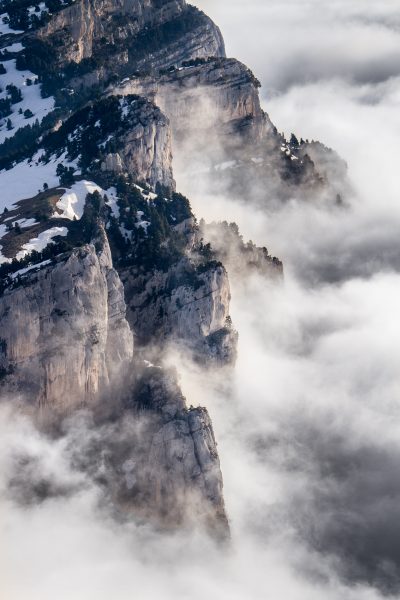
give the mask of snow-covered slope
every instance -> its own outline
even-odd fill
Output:
[[[17,130],[27,125],[31,125],[37,121],[40,123],[44,117],[54,109],[54,98],[42,98],[41,93],[41,87],[35,74],[27,70],[19,70],[16,68],[17,58],[11,58],[7,60],[3,58],[2,64],[7,73],[0,74],[0,100],[6,100],[11,97],[9,90],[7,90],[7,86],[13,85],[21,93],[21,100],[11,104],[9,114],[0,119],[0,144],[7,138],[13,137]],[[25,47],[20,43],[15,43],[2,50],[8,53],[19,54]]]

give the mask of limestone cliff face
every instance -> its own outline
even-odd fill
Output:
[[[123,512],[168,526],[199,522],[224,535],[229,529],[224,505],[222,478],[214,432],[205,408],[188,408],[175,374],[142,359],[147,357],[158,363],[169,343],[177,344],[206,366],[232,365],[236,357],[237,335],[229,316],[230,288],[224,260],[230,272],[254,267],[267,276],[282,276],[282,264],[265,250],[244,244],[236,231],[226,233],[213,250],[198,237],[212,238],[211,230],[199,232],[188,199],[175,192],[171,146],[174,140],[186,167],[200,155],[210,156],[215,163],[228,158],[241,163],[240,182],[248,190],[248,179],[242,176],[249,160],[258,170],[268,165],[265,179],[281,186],[280,162],[292,159],[281,147],[283,141],[260,106],[257,80],[246,66],[226,56],[221,32],[207,16],[182,0],[79,0],[53,15],[43,28],[20,35],[25,47],[19,54],[20,64],[38,74],[44,93],[57,96],[62,120],[27,145],[27,152],[17,152],[15,161],[24,160],[36,152],[37,168],[53,169],[52,183],[59,177],[72,203],[83,179],[98,190],[77,202],[84,203],[82,218],[70,222],[65,214],[55,215],[68,233],[46,256],[37,254],[24,262],[25,270],[13,263],[2,270],[6,280],[0,295],[0,383],[4,391],[18,391],[31,405],[32,412],[63,416],[84,405],[95,423],[84,440],[78,438],[73,461],[87,472]],[[37,206],[44,203],[38,218],[45,229],[61,190],[53,187],[23,202]],[[9,236],[12,240],[22,234],[20,224]],[[15,223],[24,216],[12,210]],[[226,252],[226,240],[235,249]]]
[[[51,45],[60,68],[70,64],[80,65],[71,79],[71,84],[75,87],[106,84],[111,76],[130,76],[136,71],[156,70],[179,64],[184,60],[214,56],[225,56],[224,42],[220,30],[204,13],[180,0],[78,0],[77,2],[57,13],[48,24],[37,31],[35,35],[37,39]]]
[[[167,46],[159,49],[154,48],[150,57],[143,57],[137,60],[137,67],[139,71],[144,71],[165,69],[172,66],[177,66],[181,65],[183,61],[197,59],[206,59],[209,57],[225,57],[225,46],[223,37],[219,29],[210,18],[192,7],[188,7],[191,14],[196,17],[191,28],[178,38],[169,42]]]
[[[101,251],[96,251],[95,245],[89,245],[76,250],[65,260],[61,256],[54,265],[44,265],[36,272],[16,275],[14,282],[4,293],[0,300],[1,341],[0,350],[0,362],[4,385],[9,389],[14,389],[29,397],[29,403],[40,408],[49,408],[65,413],[80,405],[94,403],[101,387],[107,385],[123,363],[132,357],[133,349],[132,335],[125,317],[125,305],[122,285],[117,274],[113,269],[108,245],[103,236]]]
[[[68,256],[58,256],[54,263],[38,265],[27,272],[13,273],[13,280],[0,299],[0,367],[2,392],[16,392],[25,398],[28,412],[45,425],[73,413],[80,407],[90,408],[97,421],[94,429],[88,429],[82,440],[82,427],[77,428],[78,436],[70,452],[74,463],[104,489],[105,496],[125,517],[131,515],[166,528],[188,525],[205,526],[214,536],[227,537],[229,530],[223,496],[223,483],[216,443],[209,415],[205,408],[189,409],[177,381],[176,373],[158,367],[146,366],[133,355],[133,335],[126,319],[123,283],[112,265],[111,254],[104,231],[100,230],[93,243],[72,251]],[[164,324],[170,335],[175,335],[174,326],[185,339],[192,333],[199,340],[219,325],[228,309],[229,297],[225,273],[222,268],[202,277],[204,291],[210,287],[211,298],[193,300],[202,311],[201,315],[184,314]],[[31,472],[17,474],[13,487],[21,485],[31,503],[38,485]],[[143,306],[141,316],[144,321],[154,318]],[[53,483],[49,482],[47,495],[51,496]],[[201,323],[202,330],[194,328]]]
[[[205,408],[187,408],[186,401],[177,382],[176,373],[149,366],[140,376],[135,387],[135,395],[128,404],[129,409],[142,424],[145,432],[139,444],[135,446],[135,457],[125,455],[125,460],[121,466],[124,477],[120,482],[118,493],[127,503],[140,508],[147,515],[158,515],[159,519],[170,527],[190,521],[194,523],[202,523],[213,529],[214,534],[227,535],[228,525],[224,506],[222,478],[216,442],[210,418]]]
[[[246,135],[252,139],[252,143],[260,142],[268,133],[275,129],[261,107],[258,91],[259,83],[247,67],[235,59],[213,58],[203,62],[199,61],[189,62],[186,66],[175,69],[156,77],[152,76],[132,78],[111,89],[111,94],[137,94],[149,98],[163,110],[171,122],[175,136],[182,138],[196,135],[196,130],[204,135],[207,130],[213,130],[217,127],[223,134],[240,132],[242,136]]]
[[[145,274],[136,272],[132,269],[124,269],[119,272],[124,285],[127,304],[127,318],[135,334],[139,344],[145,345],[151,342],[164,343],[168,341],[180,342],[192,351],[197,359],[203,361],[214,360],[218,363],[233,363],[236,356],[237,334],[231,326],[229,314],[230,298],[230,286],[225,268],[219,263],[211,263],[199,270],[195,269],[188,259],[184,259],[166,272],[157,271]]]
[[[144,27],[155,26],[180,16],[185,7],[185,0],[166,0],[162,2],[151,0],[80,0],[55,15],[47,25],[38,32],[39,37],[47,40],[55,35],[68,34],[64,47],[65,52],[64,60],[79,63],[82,59],[92,57],[100,43],[104,44],[115,44],[139,33]]]
[[[178,68],[171,68],[158,76],[133,77],[110,89],[108,93],[122,95],[136,93],[152,100],[159,105],[170,120],[172,128],[176,161],[184,183],[193,191],[193,182],[185,183],[185,176],[192,180],[192,171],[196,172],[200,169],[208,170],[213,192],[230,193],[240,198],[254,199],[255,204],[264,204],[270,198],[274,198],[280,203],[292,197],[295,189],[296,194],[305,200],[315,199],[326,200],[330,203],[348,190],[346,166],[335,153],[320,144],[303,142],[296,145],[287,141],[283,135],[279,134],[269,117],[262,109],[259,96],[259,82],[245,65],[233,59],[221,58],[210,58],[203,61],[188,61]]]
[[[145,182],[154,188],[158,182],[174,190],[175,188],[172,166],[172,153],[171,130],[169,121],[161,111],[153,104],[142,100],[134,99],[129,103],[132,108],[131,123],[118,134],[118,151],[111,153],[107,153],[101,163],[101,170],[117,173],[127,172],[133,175],[137,180]],[[125,111],[130,109],[126,106]]]

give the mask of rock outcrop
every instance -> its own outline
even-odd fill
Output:
[[[169,528],[185,525],[195,526],[204,525],[216,536],[225,537],[229,529],[224,505],[222,477],[214,433],[208,412],[203,408],[189,408],[177,382],[176,372],[149,364],[143,369],[136,365],[133,393],[125,397],[122,417],[118,418],[118,433],[108,420],[102,431],[101,439],[95,438],[96,452],[80,452],[81,460],[94,477],[99,476],[106,481],[106,488],[125,511],[132,511],[147,521],[157,519],[162,526]],[[104,456],[102,463],[87,464],[88,455]],[[125,391],[133,387],[129,380],[124,386]]]
[[[181,141],[189,137],[192,141],[198,134],[203,141],[211,132],[214,140],[216,130],[221,138],[217,146],[220,151],[222,143],[231,146],[236,144],[235,134],[240,134],[240,142],[243,147],[243,140],[250,141],[254,145],[264,141],[267,135],[273,136],[276,131],[267,114],[262,110],[258,92],[259,82],[247,67],[235,59],[219,58],[210,58],[204,61],[198,60],[188,61],[178,68],[172,68],[157,76],[133,77],[110,89],[110,93],[119,95],[136,94],[149,98],[163,110],[170,120],[175,136]]]
[[[47,429],[68,415],[74,422],[74,412],[81,408],[89,409],[95,417],[95,429],[88,429],[82,440],[81,433],[71,449],[73,463],[104,489],[105,496],[122,516],[132,515],[168,529],[180,526],[205,526],[214,537],[225,538],[229,531],[223,496],[223,485],[216,443],[209,415],[204,408],[188,408],[174,372],[146,364],[134,357],[133,335],[127,320],[124,293],[134,301],[138,294],[123,285],[113,264],[105,231],[100,227],[93,242],[69,253],[13,274],[11,283],[0,298],[0,369],[2,394],[15,393],[25,400],[24,409]],[[210,299],[197,299],[197,308],[202,314],[192,314],[185,309],[180,317],[165,316],[165,332],[188,340],[192,333],[199,344],[206,339],[206,334],[219,326],[229,307],[229,291],[225,271],[220,268],[200,278],[204,288],[210,286]],[[61,493],[52,483],[35,479],[36,470],[16,474],[12,484],[15,490],[23,490],[29,502]],[[141,307],[143,321],[153,320],[153,311]],[[153,329],[148,338],[154,343],[156,334]],[[43,490],[36,498],[37,489]]]
[[[33,271],[14,273],[13,282],[0,298],[1,339],[0,344],[0,365],[3,389],[18,391],[25,396],[32,407],[66,414],[79,406],[93,404],[98,397],[99,391],[117,375],[124,363],[133,357],[133,337],[125,317],[125,304],[122,284],[112,265],[111,256],[106,238],[103,233],[95,245],[88,245],[74,251],[68,256],[61,256],[52,264],[46,264]]]
[[[58,12],[45,27],[41,28],[38,33],[39,37],[48,41],[54,36],[62,36],[64,40],[64,60],[78,63],[87,58],[91,58],[100,48],[102,44],[116,44],[136,35],[146,27],[155,27],[180,16],[185,9],[185,0],[167,0],[163,2],[154,2],[150,0],[124,0],[117,2],[110,0],[81,0]]]
[[[194,354],[195,358],[201,362],[219,364],[232,364],[236,359],[237,332],[233,329],[229,314],[230,298],[230,288],[226,271],[221,263],[209,262],[197,269],[189,259],[185,258],[165,272],[160,271],[141,273],[132,268],[120,269],[121,279],[124,285],[127,302],[127,318],[134,332],[139,345],[158,344],[164,345],[168,342],[181,343]]]
[[[77,69],[71,69],[73,87],[106,83],[111,76],[131,74],[134,70],[145,71],[163,68],[194,58],[225,55],[224,41],[219,29],[205,14],[194,7],[186,4],[185,0],[139,0],[115,2],[111,0],[80,0],[57,13],[45,27],[40,28],[32,39],[35,48],[35,38],[51,46],[54,52],[54,57],[60,68],[70,65],[77,65]]]
[[[138,181],[143,182],[154,189],[158,183],[171,189],[175,189],[172,166],[171,131],[169,121],[157,106],[143,98],[131,95],[123,98],[115,97],[103,98],[78,111],[57,130],[46,138],[44,145],[49,156],[65,152],[68,160],[80,164],[87,176],[94,171],[110,172],[115,175],[128,174]]]
[[[220,222],[206,223],[202,220],[199,227],[198,236],[206,246],[210,254],[214,259],[222,262],[225,266],[228,272],[230,279],[234,279],[235,283],[246,280],[250,274],[250,276],[255,273],[271,281],[280,281],[283,277],[283,263],[276,257],[270,255],[266,247],[258,247],[252,241],[245,243],[236,223]]]
[[[110,171],[117,173],[130,173],[139,181],[145,182],[154,189],[158,183],[175,190],[175,182],[173,178],[172,164],[171,131],[168,119],[163,114],[158,107],[141,99],[133,99],[127,106],[122,100],[122,110],[127,111],[131,110],[131,114],[128,113],[128,123],[122,123],[125,129],[117,139],[117,152],[107,154],[101,164],[101,170]],[[113,141],[114,147],[116,140],[114,136]]]

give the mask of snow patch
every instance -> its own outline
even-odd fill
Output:
[[[136,184],[134,184],[134,187],[140,191],[146,200],[153,200],[157,198],[157,194],[150,192],[146,190],[140,186]]]
[[[28,218],[30,219],[24,218],[14,221],[17,224],[22,228],[27,228],[37,224],[39,223],[33,218]]]
[[[9,52],[15,53],[17,52],[21,52],[24,48],[24,46],[19,42],[18,42],[11,44],[11,45],[4,48],[3,50]]]
[[[0,239],[7,233],[7,229],[5,225],[1,223],[0,228]],[[2,246],[0,244],[0,265],[4,263],[5,262],[9,262],[9,259],[8,259],[2,255],[1,250],[2,250]]]
[[[122,110],[122,115],[123,117],[127,117],[129,110],[130,107],[128,102],[124,99],[120,99],[120,106]]]
[[[27,273],[33,270],[38,270],[47,265],[51,263],[51,260],[49,259],[33,265],[23,268],[16,272],[11,275],[11,278],[14,279]]]
[[[122,223],[119,227],[121,233],[124,238],[128,241],[132,241],[132,231],[126,229],[124,225]]]
[[[50,188],[55,187],[59,187],[59,179],[56,174],[57,164],[63,161],[63,157],[55,157],[46,164],[39,162],[42,152],[38,152],[31,161],[27,160],[19,163],[9,170],[4,170],[0,172],[0,187],[1,191],[0,198],[0,212],[4,212],[4,208],[12,209],[17,201],[33,197],[43,188],[44,183],[47,183]]]
[[[38,237],[34,238],[22,246],[22,248],[16,255],[17,261],[23,258],[34,250],[38,252],[42,251],[48,244],[53,243],[53,238],[57,236],[61,236],[65,237],[67,235],[68,231],[66,227],[54,227],[40,233]]]
[[[135,226],[137,229],[141,227],[141,229],[142,227],[145,231],[147,235],[147,230],[151,223],[148,221],[143,220],[144,212],[142,211],[138,211],[137,214],[137,221],[135,224]]]
[[[106,193],[108,199],[107,204],[111,209],[112,213],[113,216],[117,219],[119,218],[120,214],[120,210],[118,204],[117,205],[118,199],[116,189],[113,187],[106,190],[105,195]]]
[[[41,2],[40,4],[32,6],[28,8],[28,12],[29,16],[35,15],[39,18],[41,17],[42,13],[48,13],[49,11],[44,2]],[[38,6],[40,11],[36,11],[36,6]]]
[[[62,214],[55,213],[52,217],[59,218],[66,218],[71,220],[78,219],[82,217],[87,194],[97,191],[102,195],[105,193],[103,189],[91,181],[83,180],[75,183],[71,188],[67,189],[60,199],[57,203],[57,208],[62,211]]]
[[[0,36],[10,34],[18,34],[23,33],[23,30],[15,30],[10,28],[8,24],[3,22],[3,18],[8,18],[8,13],[4,13],[0,15]]]

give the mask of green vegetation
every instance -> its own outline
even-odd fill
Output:
[[[6,86],[6,88],[11,104],[15,104],[21,102],[23,98],[22,95],[21,90],[14,85],[10,84]]]
[[[147,271],[155,269],[166,270],[184,255],[186,244],[186,239],[184,235],[174,230],[173,226],[184,219],[192,217],[189,201],[182,195],[168,192],[170,197],[159,196],[153,201],[146,200],[131,179],[120,176],[117,181],[116,188],[118,199],[119,219],[110,214],[107,225],[107,231],[115,264],[121,267],[134,266]],[[140,225],[141,221],[149,224],[146,228]],[[121,229],[128,233],[128,238],[121,233]]]

